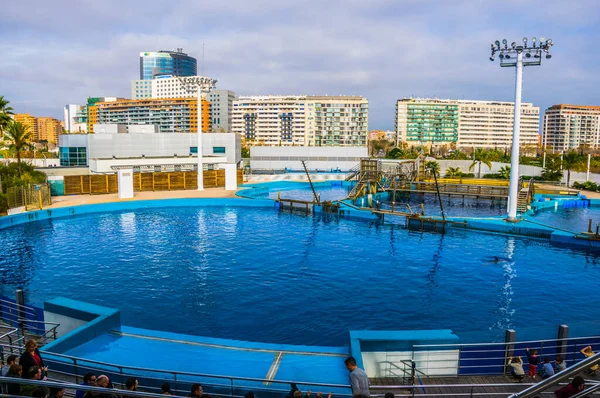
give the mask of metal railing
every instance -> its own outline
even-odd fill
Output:
[[[421,369],[427,369],[442,376],[455,375],[500,375],[505,374],[507,357],[516,355],[509,355],[509,351],[517,352],[522,350],[525,357],[525,348],[536,349],[539,357],[557,355],[557,351],[563,352],[562,356],[564,361],[570,366],[584,359],[578,358],[580,349],[588,345],[600,343],[600,336],[590,336],[574,338],[491,343],[457,344],[413,345],[413,360],[417,363],[417,367]],[[415,357],[420,353],[425,351],[431,354],[446,354],[450,351],[457,351],[457,359],[439,360],[420,360]]]
[[[235,392],[241,389],[259,391],[266,393],[288,393],[290,384],[294,383],[307,388],[324,388],[335,389],[334,395],[341,397],[348,397],[352,396],[349,385],[333,384],[304,381],[269,379],[189,372],[121,365],[72,356],[40,350],[44,361],[49,367],[49,372],[64,378],[73,378],[77,384],[84,374],[91,371],[99,374],[103,373],[107,375],[117,384],[124,385],[127,378],[135,377],[152,386],[158,387],[164,382],[173,382],[176,388],[183,385],[188,386],[194,383],[200,383],[213,389],[215,395],[235,397]],[[21,349],[21,347],[9,347],[2,343],[2,347]],[[275,388],[279,385],[285,385],[285,388]]]

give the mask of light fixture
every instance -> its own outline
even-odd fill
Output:
[[[548,39],[546,43],[546,44],[551,46],[552,44],[553,46],[553,42],[552,39]]]
[[[543,36],[541,36],[540,39],[540,43],[544,42],[545,40],[546,42],[546,38]]]
[[[489,61],[494,61],[495,59],[493,55],[489,58],[491,60]]]
[[[540,53],[541,54],[539,50],[537,51],[536,52],[534,56],[534,58],[539,58],[541,57]]]
[[[527,44],[527,40],[528,41],[527,37],[523,37],[523,39],[522,40],[526,47]]]
[[[498,48],[500,47],[500,41],[496,40],[495,43]]]
[[[526,58],[530,58],[531,57],[531,53],[527,52],[529,53],[526,53]]]
[[[516,47],[516,42],[512,42],[511,45],[511,46],[514,50]]]
[[[505,57],[506,59],[510,59],[511,58],[509,54],[506,54]]]
[[[499,56],[500,59],[504,59],[504,55],[502,52]]]
[[[502,44],[507,44],[507,40],[505,39],[503,39],[502,42]]]
[[[544,58],[549,59],[553,56],[552,55],[548,53],[547,55],[546,53],[546,57]]]

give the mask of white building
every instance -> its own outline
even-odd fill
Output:
[[[309,171],[347,171],[358,165],[361,158],[368,157],[368,149],[365,147],[303,147],[255,146],[250,148],[250,166],[252,170],[284,170],[303,171],[303,166],[301,161],[305,161]]]
[[[63,113],[64,117],[63,118],[65,131],[72,133],[87,133],[87,107],[84,105],[69,104],[64,106]]]
[[[180,82],[179,77],[167,76],[158,76],[151,80],[136,80],[132,81],[132,99],[144,99],[148,98],[155,99],[197,97],[197,89],[186,90]],[[210,113],[212,132],[231,132],[232,106],[235,99],[235,92],[228,90],[214,89],[206,96],[211,105]]]
[[[120,169],[131,168],[135,171],[177,171],[194,170],[197,164],[197,134],[193,133],[159,134],[145,133],[122,133],[126,130],[117,126],[103,125],[97,125],[93,128],[104,129],[104,133],[81,135],[59,135],[60,162],[62,167],[88,166],[91,173],[113,173]],[[203,144],[202,150],[205,169],[223,168],[225,164],[239,164],[241,160],[241,145],[240,138],[234,134],[220,133],[202,134]]]
[[[415,145],[430,145],[437,146],[454,144],[458,147],[474,148],[507,148],[511,147],[514,113],[514,103],[510,102],[405,98],[396,102],[396,129],[398,142],[404,142]],[[520,141],[521,145],[537,146],[539,137],[539,108],[530,103],[522,103],[521,110]]]
[[[233,104],[232,131],[242,136],[243,140],[250,144],[272,146],[366,146],[368,133],[368,99],[357,96],[248,96],[238,98]]]
[[[554,151],[566,151],[583,147],[591,149],[596,149],[600,148],[600,106],[579,105],[565,104],[558,104],[550,107],[545,111],[543,129],[543,146]]]

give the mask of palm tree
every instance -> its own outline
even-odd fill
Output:
[[[499,171],[499,173],[502,179],[510,179],[511,166],[503,166]]]
[[[460,177],[462,174],[460,167],[449,167],[446,169],[446,173],[445,177],[449,178]]]
[[[481,178],[481,164],[483,163],[491,169],[492,165],[491,160],[490,162],[488,151],[481,148],[477,148],[473,153],[473,161],[469,168],[471,172],[476,165],[478,165],[478,178]]]
[[[439,176],[440,165],[438,162],[434,161],[427,161],[425,164],[425,168],[431,175],[436,174],[438,174]]]
[[[18,164],[18,171],[19,177],[20,179],[22,174],[21,155],[21,151],[25,149],[32,149],[33,145],[30,143],[32,139],[32,134],[29,130],[28,127],[19,122],[11,121],[8,125],[5,131],[5,139],[9,144],[9,149],[16,151],[17,158]]]
[[[562,164],[563,168],[567,170],[567,186],[570,186],[570,174],[571,170],[580,168],[583,164],[583,157],[578,154],[575,150],[571,150],[563,156]]]
[[[12,120],[13,119],[9,116],[14,114],[12,107],[8,106],[9,101],[5,100],[4,96],[0,96],[0,137],[2,137],[5,129]]]

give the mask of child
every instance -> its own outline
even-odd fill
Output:
[[[539,358],[537,355],[537,350],[533,349],[530,352],[529,348],[526,348],[526,351],[528,359],[528,373],[529,377],[534,378],[536,377],[537,370],[537,366],[539,363]]]
[[[566,369],[567,366],[565,361],[564,361],[560,355],[557,355],[555,361],[555,372],[557,373],[562,371]]]
[[[587,358],[592,356],[596,354],[593,351],[591,346],[587,346],[587,347],[582,348],[581,353]],[[585,373],[588,375],[595,376],[599,367],[599,365],[598,364],[591,366]]]
[[[551,363],[549,358],[545,358],[544,360],[543,369],[543,374],[542,378],[545,379],[546,379],[554,375],[555,374],[554,369]]]
[[[510,367],[511,365],[511,374],[514,380],[520,382],[522,382],[523,378],[524,378],[525,374],[523,367],[523,362],[520,356],[519,357],[513,358],[514,357],[509,357],[509,361],[508,363]]]

